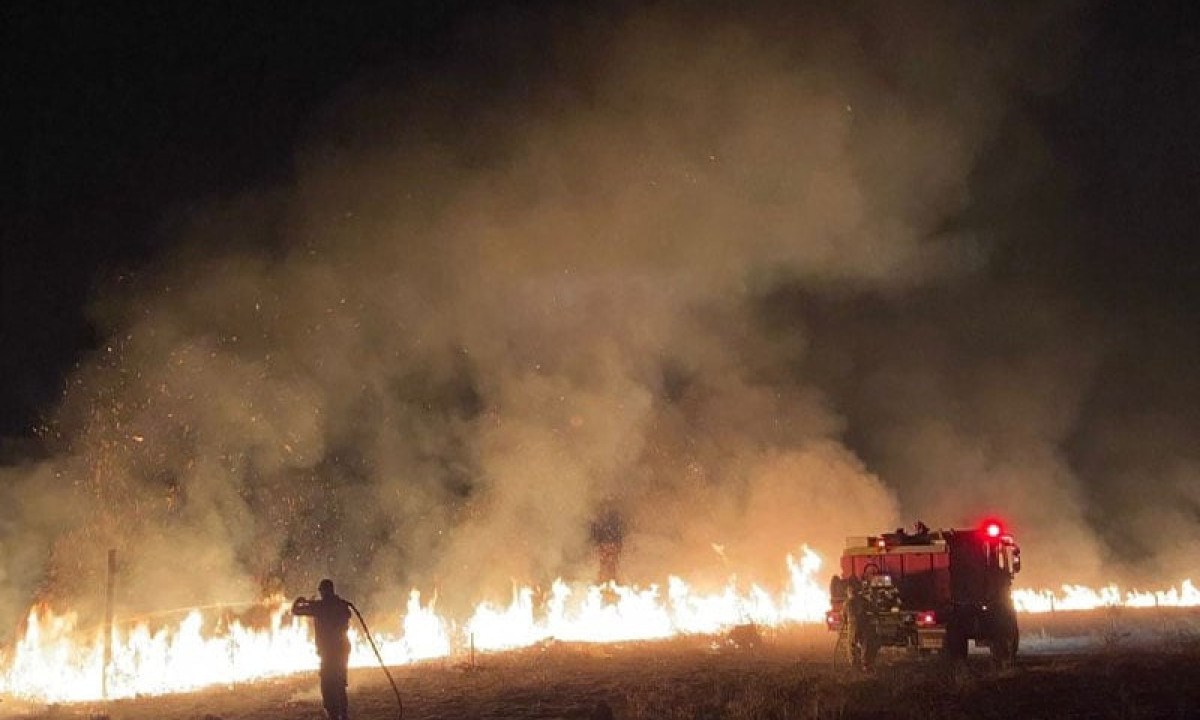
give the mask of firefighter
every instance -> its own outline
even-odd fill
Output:
[[[320,658],[319,676],[323,705],[329,720],[348,720],[347,672],[350,647],[347,635],[351,614],[350,605],[347,601],[335,594],[333,582],[329,579],[322,579],[318,585],[319,599],[311,600],[299,596],[294,602],[291,612],[297,616],[308,616],[314,619],[317,651]]]
[[[867,604],[863,589],[853,582],[846,584],[846,599],[843,609],[847,630],[847,642],[849,647],[852,667],[866,671],[872,669],[879,647],[874,627],[869,620]]]

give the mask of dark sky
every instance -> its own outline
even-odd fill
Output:
[[[0,462],[63,451],[39,446],[39,427],[57,422],[84,472],[110,458],[153,497],[217,476],[203,462],[250,457],[236,490],[338,474],[351,494],[368,478],[391,491],[389,461],[430,473],[428,506],[395,508],[413,537],[442,537],[424,524],[441,507],[449,523],[478,521],[470,500],[495,491],[517,509],[470,541],[521,527],[544,485],[495,482],[525,467],[496,448],[494,415],[531,432],[512,447],[551,446],[567,426],[597,435],[546,461],[548,475],[579,473],[586,504],[572,517],[585,536],[593,508],[676,497],[661,480],[681,467],[733,477],[739,502],[754,507],[757,482],[822,459],[852,477],[878,473],[905,512],[919,506],[960,513],[970,502],[937,504],[949,485],[922,478],[976,475],[1026,500],[1019,516],[1036,525],[1058,498],[1079,515],[1064,523],[1096,560],[1178,557],[1155,539],[1163,507],[1190,538],[1200,520],[1200,242],[1200,35],[1194,3],[1044,3],[1022,14],[1002,7],[971,14],[959,3],[780,5],[781,13],[740,3],[482,3],[426,2],[314,3],[4,3],[3,8],[4,169],[0,357]],[[208,435],[249,437],[222,394],[262,385],[235,370],[264,367],[281,377],[280,406],[319,407],[328,424],[275,429],[312,441],[304,461],[273,456],[283,441],[223,437],[219,452],[123,374],[152,378],[207,341],[221,345],[235,369],[211,367],[210,404],[191,408]],[[345,313],[346,356],[321,364],[323,318],[348,299],[319,283],[333,276],[347,286],[364,274],[360,312]],[[474,321],[490,308],[456,272],[458,260],[477,282],[529,314],[492,334]],[[255,534],[275,533],[282,565],[303,530],[278,522],[266,491],[248,502]],[[81,405],[102,406],[111,387],[120,453],[94,425],[71,428]],[[280,310],[252,344],[260,305],[239,295],[249,287],[297,306]],[[247,559],[262,538],[232,532],[230,564],[259,579],[266,572]],[[138,423],[164,426],[156,448],[187,448],[171,461],[127,440]],[[557,397],[578,394],[583,411],[561,418],[525,398]],[[234,206],[244,200],[255,222],[284,228],[243,241]],[[403,209],[403,232],[417,261],[392,256],[392,205]],[[602,358],[613,344],[618,371],[559,352],[573,342]],[[1155,510],[1124,523],[1123,514],[1142,493],[1159,493]],[[622,193],[648,177],[646,196],[684,186],[657,205]],[[638,336],[638,313],[657,334],[684,327],[671,342]],[[695,235],[697,248],[637,241],[674,235]],[[363,221],[349,230],[318,213],[331,207]],[[387,311],[371,305],[396,285],[409,294]],[[472,545],[428,543],[450,560],[472,553]],[[391,457],[396,441],[380,428],[426,444]],[[645,448],[610,467],[605,446]],[[621,413],[636,415],[637,442],[620,437]],[[780,448],[781,458],[744,470],[762,447]],[[541,294],[578,303],[542,314]],[[332,373],[343,362],[380,388]],[[576,338],[579,317],[595,318],[599,332]],[[162,527],[208,527],[178,521],[169,502]],[[636,493],[608,476],[638,474]],[[521,239],[509,247],[492,237],[498,227]],[[48,545],[72,520],[44,527]],[[306,242],[327,254],[305,265]],[[360,546],[373,549],[390,542],[364,534]],[[69,381],[84,389],[59,408]],[[13,484],[40,484],[36,467]],[[121,360],[95,360],[110,343]],[[671,539],[708,547],[711,536]],[[806,188],[793,204],[778,192]]]
[[[368,2],[349,12],[332,3],[179,3],[167,8],[157,3],[126,3],[105,7],[89,3],[4,3],[6,152],[7,193],[3,204],[3,353],[0,357],[0,435],[26,436],[54,406],[66,372],[97,339],[84,311],[99,279],[135,270],[174,240],[164,227],[174,210],[214,196],[225,196],[287,178],[298,134],[338,88],[379,68],[401,75],[437,65],[440,57],[456,52],[446,36],[467,2]]]
[[[26,436],[54,406],[65,373],[97,340],[84,310],[99,279],[135,270],[175,239],[164,229],[173,211],[212,196],[226,196],[288,177],[298,135],[339,89],[362,76],[383,72],[402,82],[418,82],[473,52],[456,33],[468,22],[496,23],[499,32],[553,9],[549,6],[510,6],[486,11],[462,1],[366,2],[349,11],[331,3],[122,3],[114,8],[87,3],[4,3],[7,172],[9,186],[3,205],[3,351],[0,355],[0,434]],[[1190,3],[1095,3],[1088,10],[1072,77],[1045,95],[1028,98],[1056,161],[1077,181],[1072,200],[1087,229],[1053,247],[1015,247],[1009,260],[1013,273],[1059,273],[1079,286],[1080,298],[1140,323],[1175,314],[1188,325],[1198,309],[1200,260],[1195,228],[1200,176],[1200,37]]]

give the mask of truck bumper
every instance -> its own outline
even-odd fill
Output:
[[[916,649],[921,650],[941,650],[944,645],[946,631],[944,627],[935,627],[933,628],[918,628],[916,634]]]

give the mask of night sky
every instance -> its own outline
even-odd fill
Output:
[[[576,529],[585,537],[596,508],[656,502],[662,468],[742,467],[698,449],[684,461],[673,447],[716,446],[741,453],[694,398],[718,398],[725,365],[749,369],[746,388],[775,388],[807,409],[745,445],[789,449],[788,432],[829,440],[897,495],[902,519],[923,508],[970,514],[972,503],[938,499],[992,481],[1029,503],[1071,503],[1070,535],[1102,563],[1153,563],[1153,572],[1174,571],[1174,544],[1154,538],[1160,526],[1183,541],[1200,537],[1200,15],[1194,3],[1048,3],[1026,13],[969,15],[955,2],[877,13],[867,4],[741,9],[742,3],[489,3],[419,1],[360,3],[7,3],[3,5],[4,170],[0,354],[0,462],[18,469],[5,482],[30,482],[40,464],[93,457],[96,428],[78,419],[134,405],[107,373],[119,364],[152,375],[158,355],[137,348],[110,366],[104,358],[155,307],[169,308],[179,337],[224,339],[242,325],[241,305],[200,320],[178,309],[180,287],[225,298],[223,272],[248,256],[257,282],[281,302],[306,296],[289,279],[290,258],[309,252],[324,220],[308,210],[345,191],[358,218],[389,204],[370,193],[392,159],[405,167],[405,217],[483,206],[515,232],[563,221],[556,189],[506,194],[529,167],[554,167],[554,148],[585,146],[604,172],[618,176],[587,138],[629,139],[612,165],[670,175],[655,159],[695,156],[689,182],[719,162],[746,162],[734,179],[757,199],[790,186],[754,176],[752,154],[729,158],[704,146],[740,109],[724,107],[679,50],[649,72],[623,46],[660,48],[655,33],[718,58],[727,27],[738,54],[758,46],[790,48],[762,64],[795,62],[833,68],[814,82],[855,117],[849,151],[867,194],[916,230],[893,266],[786,253],[755,247],[734,307],[703,298],[678,315],[704,329],[683,343],[617,343],[635,382],[690,428],[677,443],[668,419],[650,422],[637,443],[643,457],[616,470],[591,457],[586,472],[637,475],[636,489],[592,480]],[[513,387],[480,368],[528,364],[602,408],[609,384],[582,380],[569,358],[536,363],[525,350],[567,335],[565,320],[520,326],[492,346],[476,328],[446,333],[448,349],[387,372],[364,360],[363,373],[388,378],[383,401],[364,396],[343,413],[394,421],[397,407],[420,407],[438,418],[395,430],[438,459],[434,481],[451,527],[488,485],[486,423],[515,404]],[[622,293],[611,332],[628,336],[624,303],[655,316],[654,293],[636,283],[689,270],[668,251],[628,249],[629,261],[569,252],[552,243],[487,240],[470,262],[498,251],[505,273],[565,272],[558,292]],[[323,429],[317,456],[287,477],[338,476],[353,492],[382,473],[376,436],[347,420]],[[264,585],[297,577],[285,560],[323,568],[336,537],[309,548],[254,498],[245,500],[281,558],[257,567],[233,540],[229,563]],[[185,496],[193,467],[120,456],[141,483]],[[676,107],[688,126],[676,132],[652,98],[669,69],[701,87]],[[296,350],[286,306],[259,347],[238,351],[269,364]],[[870,124],[908,102],[943,118],[904,135]],[[371,254],[350,241],[328,241],[329,266],[344,284]],[[312,382],[282,382],[289,398],[345,396],[346,384],[311,372]],[[489,223],[422,220],[404,231],[458,239]],[[561,170],[563,187],[625,207],[577,166]],[[401,541],[376,528],[354,540],[354,563],[379,569],[364,549]],[[432,514],[395,508],[410,545]],[[787,88],[760,107],[749,121],[792,109]],[[851,58],[859,78],[842,86],[830,58]],[[206,458],[190,428],[178,440],[198,466]],[[423,293],[416,281],[410,296],[438,311],[443,289]],[[249,448],[254,483],[278,476]],[[654,381],[642,381],[640,348],[654,348]],[[754,213],[730,214],[730,226],[758,234]],[[378,239],[389,215],[382,210],[360,233]],[[405,582],[443,576],[387,567]],[[413,243],[413,257],[439,256],[441,245]],[[54,546],[58,523],[38,525],[45,547]],[[638,138],[672,146],[669,153],[641,152]],[[692,363],[712,342],[721,363]],[[430,555],[470,554],[429,541]],[[741,407],[728,415],[754,425],[759,415]],[[978,64],[982,100],[967,103]],[[271,366],[280,377],[301,378],[307,371]],[[819,143],[821,124],[793,144]],[[1065,495],[1038,495],[1047,485],[1069,488]],[[639,392],[612,406],[625,414]],[[363,311],[385,328],[385,311]],[[564,423],[592,422],[582,410]],[[112,427],[143,423],[134,413]],[[697,67],[721,67],[706,54]]]
[[[365,74],[380,73],[413,81],[455,52],[451,32],[469,6],[463,2],[373,2],[350,12],[328,3],[297,3],[285,9],[272,4],[179,3],[168,9],[156,3],[124,3],[112,8],[83,3],[16,3],[4,6],[6,115],[16,121],[6,164],[12,186],[4,205],[4,273],[3,436],[28,437],[52,410],[70,367],[100,341],[86,314],[86,305],[102,282],[138,269],[176,240],[168,230],[172,214],[197,202],[288,179],[297,137],[337,90]]]
[[[99,340],[86,315],[86,304],[102,279],[135,271],[174,240],[167,228],[172,212],[205,199],[288,178],[296,139],[331,96],[356,79],[385,75],[402,87],[476,52],[455,32],[472,23],[511,33],[519,22],[536,24],[544,13],[567,12],[560,4],[512,6],[486,11],[461,0],[444,2],[369,2],[349,12],[327,3],[299,3],[291,6],[184,3],[167,10],[152,2],[103,8],[86,3],[6,3],[4,11],[7,103],[10,184],[4,208],[4,338],[1,431],[8,437],[28,436],[52,410],[67,372]],[[1200,259],[1194,229],[1200,168],[1200,40],[1190,3],[1160,3],[1141,8],[1118,3],[1085,3],[1070,79],[1028,101],[1061,172],[1073,178],[1072,203],[1086,224],[1053,248],[1013,248],[1012,273],[1053,273],[1079,285],[1080,298],[1140,324],[1156,321],[1187,329],[1195,317]],[[1188,335],[1172,338],[1169,331],[1147,342],[1161,342],[1163,354],[1183,353],[1196,360]],[[578,11],[584,23],[593,11]]]

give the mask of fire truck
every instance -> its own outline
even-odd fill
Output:
[[[831,610],[825,615],[828,629],[844,634],[848,624],[845,612],[848,598],[857,596],[857,618],[864,625],[856,635],[875,646],[867,651],[868,659],[880,647],[901,647],[915,653],[939,651],[948,658],[965,658],[969,642],[988,647],[995,662],[1008,665],[1016,655],[1019,637],[1017,621],[1011,598],[1011,581],[1021,566],[1019,546],[999,521],[989,520],[974,528],[931,531],[919,522],[914,534],[899,530],[874,536],[848,538],[841,560],[841,573],[830,580]]]

